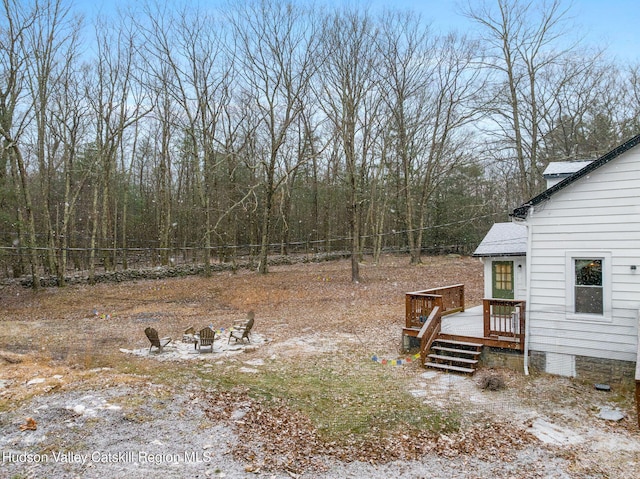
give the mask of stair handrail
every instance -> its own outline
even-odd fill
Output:
[[[422,365],[424,366],[428,352],[430,349],[434,341],[438,336],[441,330],[441,317],[442,317],[439,306],[435,306],[432,310],[417,336],[421,343],[420,352]]]

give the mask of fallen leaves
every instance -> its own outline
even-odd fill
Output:
[[[340,441],[325,442],[309,419],[303,414],[288,407],[285,401],[280,399],[260,400],[249,397],[246,391],[229,391],[205,395],[209,405],[204,409],[208,418],[234,425],[240,438],[239,445],[232,450],[236,458],[249,462],[248,470],[254,471],[263,470],[270,471],[285,470],[293,475],[311,471],[321,471],[327,468],[325,458],[332,458],[347,462],[359,461],[375,465],[398,460],[416,460],[430,452],[446,458],[461,456],[473,457],[489,461],[511,462],[515,457],[516,452],[537,441],[534,436],[519,427],[500,422],[483,422],[449,434],[438,434],[410,429],[383,433],[379,436],[349,434]]]
[[[235,457],[250,462],[249,466],[252,471],[261,469],[286,470],[295,474],[309,469],[320,470],[324,468],[316,457],[323,447],[316,430],[306,416],[288,408],[282,400],[275,398],[268,404],[249,397],[245,391],[231,391],[208,396],[210,407],[205,409],[208,418],[219,420],[225,419],[236,427],[240,438],[239,445],[234,448],[233,453]]]
[[[37,424],[36,422],[33,418],[30,417],[26,418],[26,422],[19,427],[21,431],[34,430],[38,429],[37,428]]]
[[[433,451],[442,456],[451,457],[466,455],[489,461],[511,462],[515,457],[515,452],[524,449],[529,445],[539,442],[534,436],[522,428],[507,423],[494,421],[474,425],[455,434],[441,435],[437,438]]]
[[[22,362],[23,360],[23,355],[15,353],[8,351],[0,351],[0,362],[4,362],[10,364],[17,364]]]

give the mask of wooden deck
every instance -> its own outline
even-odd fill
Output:
[[[483,306],[479,305],[454,314],[442,317],[441,328],[441,334],[479,338],[484,337],[483,314]]]
[[[411,337],[419,339],[422,364],[424,365],[434,343],[437,339],[480,343],[485,346],[521,351],[524,349],[525,314],[525,302],[520,300],[484,299],[481,306],[465,309],[464,296],[464,285],[459,284],[426,290],[406,293],[406,314],[403,335],[406,339]]]
[[[471,341],[480,339],[485,346],[514,350],[522,350],[521,341],[513,333],[505,332],[503,336],[499,333],[488,335],[485,332],[485,306],[481,305],[466,309],[463,311],[442,317],[441,324],[440,337],[463,341]]]

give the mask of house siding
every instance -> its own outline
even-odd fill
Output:
[[[562,366],[559,370],[581,372],[583,360],[576,369],[576,358],[586,357],[635,362],[638,349],[638,311],[640,307],[640,147],[635,147],[561,190],[529,211],[526,222],[531,229],[531,243],[529,252],[530,292],[528,300],[529,348],[533,355],[544,353],[573,362],[571,367]],[[605,288],[609,288],[610,312],[603,317],[577,317],[569,307],[567,284],[572,282],[572,272],[567,269],[567,258],[572,254],[566,252],[602,254],[609,263],[609,278],[605,277]]]

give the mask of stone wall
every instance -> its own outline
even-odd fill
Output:
[[[539,372],[544,372],[546,368],[546,354],[543,352],[534,351],[530,351],[529,358],[529,368],[535,370]]]
[[[524,366],[524,357],[522,353],[516,351],[485,347],[483,349],[480,359],[482,367],[495,368],[499,367],[511,369],[522,373]]]
[[[629,361],[625,361],[588,357],[580,356],[576,356],[575,361],[576,373],[578,378],[597,383],[617,383],[634,379],[635,373],[635,363]]]
[[[92,281],[96,283],[116,283],[139,280],[172,278],[207,274],[204,264],[185,264],[185,265],[132,268],[114,271],[97,271],[91,281],[87,272],[66,276],[65,281],[66,285],[79,284],[88,284]],[[303,263],[317,263],[348,258],[350,253],[343,252],[333,252],[308,255],[290,255],[286,256],[278,255],[269,256],[268,264],[273,266]],[[209,267],[209,272],[234,271],[241,269],[257,269],[257,264],[255,259],[238,258],[236,262],[212,263]],[[20,278],[1,280],[0,284],[12,284],[17,283],[26,288],[32,288],[33,282],[31,275],[26,275]],[[59,280],[55,275],[40,277],[40,286],[45,287],[59,287]]]

